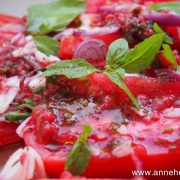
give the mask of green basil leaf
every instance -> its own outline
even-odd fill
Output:
[[[26,108],[31,109],[33,108],[33,106],[29,104],[22,104],[18,106],[19,107],[17,108],[21,110]]]
[[[17,121],[24,120],[30,116],[30,114],[28,113],[21,113],[15,112],[11,112],[6,114],[5,115],[5,119],[11,121]]]
[[[89,163],[91,157],[91,153],[89,149],[89,147],[86,141],[87,138],[90,134],[92,130],[91,127],[86,125],[85,127],[84,125],[84,131],[82,135],[81,135],[75,143],[71,151],[68,155],[65,166],[65,169],[70,172],[75,176],[81,176],[86,169]]]
[[[159,34],[157,33],[165,33],[165,35],[164,42],[168,44],[173,44],[173,42],[171,38],[161,29],[157,23],[154,23],[153,26],[153,28],[155,32],[155,33]]]
[[[118,86],[127,94],[132,101],[136,107],[137,108],[139,109],[139,105],[135,97],[130,91],[126,85],[123,81],[123,80],[117,71],[113,70],[115,71],[110,71],[107,69],[108,70],[104,71],[105,76],[106,75]]]
[[[47,68],[45,72],[42,73],[42,76],[62,75],[64,75],[69,78],[71,79],[76,78],[81,78],[86,76],[95,72],[99,72],[99,70],[97,69],[86,61],[87,60],[78,59],[75,59],[71,60],[66,60],[60,61],[54,64]]]
[[[32,98],[27,98],[29,99],[25,99],[25,103],[28,104],[32,105],[33,107],[34,105],[34,99]]]
[[[19,109],[21,110],[25,108],[32,109],[34,105],[34,100],[31,98],[27,98],[29,99],[26,99],[24,104],[19,105],[18,108]]]
[[[39,94],[43,92],[44,92],[45,88],[44,86],[40,86],[36,88],[33,92],[35,94]]]
[[[46,4],[42,4],[31,6],[29,9],[28,7],[27,24],[28,32],[34,35],[44,35],[56,30],[64,28],[75,18],[80,14],[84,12],[84,8],[85,2],[78,0],[56,0],[56,1]]]
[[[121,68],[126,69],[124,70],[128,73],[139,73],[141,72],[149,66],[154,61],[155,57],[159,50],[164,39],[165,35],[164,33],[158,33],[160,34],[156,34],[146,39],[142,42],[135,46],[135,48],[130,50],[126,56],[124,58],[123,63],[121,66]]]
[[[119,39],[115,41],[110,45],[106,58],[107,64],[111,67],[115,67],[121,65],[124,57],[127,53],[129,50],[128,42],[123,38]]]
[[[120,68],[115,69],[115,70],[122,79],[124,79],[125,74],[126,74],[125,70],[119,67]]]
[[[38,50],[47,55],[57,55],[59,47],[59,42],[47,36],[36,36],[35,38],[34,36],[34,41],[36,45]]]
[[[178,65],[175,58],[173,53],[169,45],[168,44],[164,44],[162,45],[164,50],[164,54],[167,60],[171,63],[172,63],[172,64],[177,71],[177,69]]]
[[[152,5],[152,8],[157,11],[163,10],[167,10],[172,11],[178,14],[180,14],[180,2],[168,2],[166,3],[156,3]]]
[[[83,126],[84,132],[78,137],[78,141],[85,141],[91,133],[92,131],[92,130],[91,126],[87,125],[85,125]]]
[[[66,162],[65,169],[70,172],[75,176],[81,176],[86,169],[89,163],[91,157],[91,153],[88,146],[86,142],[76,142],[73,147],[70,153],[69,154]]]

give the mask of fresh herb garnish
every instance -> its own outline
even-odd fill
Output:
[[[57,55],[59,47],[59,42],[47,36],[35,36],[37,37],[33,37],[35,38],[33,39],[36,45],[38,50],[47,55]]]
[[[91,153],[89,149],[88,142],[87,144],[86,140],[90,134],[92,130],[92,128],[88,125],[84,125],[84,131],[79,137],[73,146],[73,147],[68,156],[66,162],[65,166],[65,170],[69,171],[70,172],[75,176],[82,175],[83,173],[86,169],[89,163],[91,157]]]
[[[171,49],[169,45],[168,44],[164,44],[162,45],[164,50],[164,54],[166,58],[173,66],[176,71],[178,67],[178,66],[177,62]]]
[[[136,99],[132,93],[130,91],[124,82],[122,78],[122,74],[119,74],[117,70],[109,71],[111,70],[108,70],[104,71],[104,74],[108,76],[112,81],[124,91],[126,92],[126,93],[132,101],[137,108],[139,109],[139,105]]]
[[[164,3],[154,3],[152,6],[153,9],[157,11],[166,10],[168,10],[174,12],[178,14],[180,14],[180,2],[166,2]]]
[[[173,43],[172,39],[161,29],[157,23],[154,23],[153,26],[153,28],[156,34],[163,33],[165,33],[165,35],[164,42],[168,44],[173,44]]]
[[[132,48],[123,59],[123,63],[120,67],[124,69],[128,73],[140,73],[150,65],[151,65],[155,58],[155,57],[159,50],[161,46],[164,39],[165,35],[164,33],[161,33],[153,35],[152,36],[146,39],[142,42],[135,46],[133,50]]]
[[[106,58],[107,63],[110,67],[114,68],[119,66],[121,65],[125,55],[128,53],[129,49],[128,43],[125,39],[121,38],[122,39],[119,39],[113,42],[109,47],[108,52]]]
[[[42,76],[62,75],[64,75],[69,78],[71,79],[74,78],[81,78],[86,76],[95,72],[99,72],[100,71],[93,66],[94,65],[89,64],[86,60],[78,59],[74,59],[72,60],[68,60],[60,61],[48,67],[45,72],[42,73]]]
[[[18,106],[18,109],[22,110],[26,108],[33,110],[32,109],[34,105],[34,100],[31,98],[27,99],[24,101],[26,102]]]
[[[14,112],[10,112],[6,114],[5,115],[5,119],[9,121],[14,121],[12,122],[17,121],[24,120],[30,116],[30,114],[28,113],[22,113]]]
[[[56,30],[64,28],[75,18],[80,14],[84,12],[85,10],[84,11],[85,0],[84,2],[79,0],[55,0],[57,1],[46,4],[43,4],[35,5],[29,8],[28,7],[27,24],[28,31],[30,34],[37,35],[44,35]]]
[[[38,87],[35,89],[34,89],[33,93],[35,94],[39,94],[43,92],[44,92],[45,88],[44,86],[40,86]]]
[[[127,87],[123,81],[124,76],[125,72],[130,73],[139,73],[141,72],[154,62],[156,56],[163,42],[165,37],[165,33],[158,33],[146,39],[142,42],[136,45],[134,49],[129,49],[127,41],[125,39],[121,39],[117,40],[110,45],[106,58],[107,62],[106,68],[104,72],[113,82],[126,92],[126,93],[133,102],[136,107],[139,108],[138,102],[134,96]],[[85,60],[79,59],[74,59],[72,60],[60,61],[52,65],[45,70],[42,74],[44,76],[60,75],[64,75],[70,79],[75,78],[81,78],[86,76],[95,72],[102,72],[90,64]]]

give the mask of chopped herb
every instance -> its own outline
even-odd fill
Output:
[[[163,3],[154,3],[152,6],[153,9],[157,11],[166,10],[168,10],[174,12],[178,14],[180,14],[180,2],[165,2]]]
[[[5,119],[10,121],[14,121],[12,122],[17,121],[24,120],[30,116],[30,114],[28,113],[21,113],[15,112],[11,112],[6,114],[5,115]]]
[[[91,153],[89,149],[88,142],[87,144],[86,140],[90,134],[92,130],[92,128],[90,126],[86,125],[84,127],[84,132],[79,137],[75,143],[71,151],[68,156],[66,161],[65,168],[66,170],[71,172],[74,176],[79,176],[83,174],[83,173],[86,169],[89,163],[91,157]]]
[[[154,23],[153,26],[153,28],[155,32],[155,33],[159,34],[157,33],[165,33],[165,35],[164,42],[168,44],[173,44],[173,42],[171,38],[161,29],[157,23]]]
[[[173,53],[169,45],[168,44],[164,44],[162,45],[164,50],[164,54],[166,58],[174,67],[174,69],[178,70],[176,69],[178,69],[178,65]]]
[[[45,88],[44,86],[40,86],[36,88],[33,92],[35,94],[39,94],[43,92],[44,92]]]
[[[26,102],[18,106],[18,109],[23,110],[21,109],[29,108],[27,109],[32,109],[34,105],[34,100],[31,98],[27,99],[24,101]]]

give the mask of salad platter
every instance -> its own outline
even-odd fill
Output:
[[[175,0],[61,0],[54,0],[41,3],[30,5],[22,16],[16,17],[15,13],[0,12],[0,170],[0,180],[63,179],[179,179],[180,173],[180,44],[180,2]]]

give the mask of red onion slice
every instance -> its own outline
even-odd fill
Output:
[[[0,114],[4,113],[8,109],[10,105],[13,101],[17,95],[19,90],[20,84],[20,79],[16,76],[12,77],[7,79],[5,79],[1,82],[4,86],[0,93]]]
[[[75,29],[71,28],[67,29],[66,29],[62,31],[61,31],[54,36],[53,39],[57,40],[61,40],[64,36],[68,36],[72,35]]]
[[[74,31],[73,35],[78,36],[86,36],[101,35],[110,34],[115,33],[119,31],[120,31],[120,27],[118,26],[107,26],[105,27],[100,27],[94,28],[84,29],[82,28],[78,30]]]
[[[170,79],[171,80],[180,81],[180,71],[175,71],[171,70],[167,69],[169,70],[166,69],[164,70],[159,70],[155,71],[156,75],[161,78]]]
[[[106,47],[105,43],[101,40],[93,39],[89,39],[91,40],[86,40],[79,44],[74,53],[73,58],[80,58],[88,60],[96,60],[100,61],[101,60],[105,60],[106,54]]]
[[[180,26],[180,15],[178,14],[157,13],[153,13],[149,14],[146,14],[145,17],[147,20],[150,20],[157,23],[161,25],[168,26]]]
[[[172,71],[170,71],[169,74],[170,77],[175,80],[180,81],[180,72],[176,71],[178,72]]]

